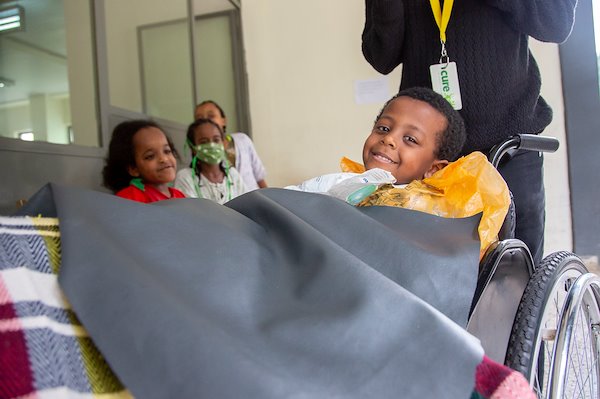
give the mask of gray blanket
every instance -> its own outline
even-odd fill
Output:
[[[474,386],[475,368],[484,355],[477,340],[463,330],[476,282],[479,248],[476,228],[480,218],[446,219],[404,209],[387,207],[356,208],[328,196],[278,189],[263,189],[243,195],[222,206],[206,200],[188,199],[143,204],[96,192],[52,185],[41,190],[20,213],[59,217],[63,252],[59,281],[74,310],[117,375],[137,398],[468,398]]]

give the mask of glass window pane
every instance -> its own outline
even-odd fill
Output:
[[[0,16],[19,15],[20,21],[11,28],[0,30],[0,136],[25,140],[31,140],[62,144],[75,144],[87,146],[100,146],[96,108],[96,98],[90,5],[89,1],[69,0],[21,0],[0,5]],[[20,12],[14,12],[16,6]],[[77,85],[70,83],[76,81]]]
[[[193,100],[188,21],[182,20],[168,23],[140,27],[140,36],[142,55],[142,69],[145,110],[148,115],[186,124],[190,122],[191,118]]]
[[[232,42],[230,22],[230,13],[221,13],[196,18],[195,23],[196,62],[197,92],[200,101],[211,100],[216,101],[227,115],[228,131],[233,132],[239,131],[237,119],[236,100],[236,86],[232,54]]]
[[[110,106],[188,124],[189,117],[184,120],[182,115],[190,115],[193,102],[192,95],[190,48],[187,24],[187,0],[127,0],[105,0],[107,56]]]
[[[234,57],[232,29],[233,19],[238,15],[239,11],[229,0],[193,0],[193,7],[195,24],[194,28],[195,40],[196,93],[198,102],[212,100],[218,103],[227,115],[227,132],[236,132],[241,130],[238,117],[241,110],[237,110],[239,101],[242,96],[239,85],[236,79],[236,62],[239,62],[240,57]],[[243,64],[237,66],[243,69]]]

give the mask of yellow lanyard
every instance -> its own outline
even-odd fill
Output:
[[[440,39],[443,45],[446,43],[446,29],[449,22],[454,0],[444,0],[443,9],[440,4],[440,0],[430,0],[430,3],[436,23],[440,31]]]

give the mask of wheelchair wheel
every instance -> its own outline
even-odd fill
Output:
[[[600,287],[598,278],[588,273],[578,256],[568,252],[558,252],[547,257],[536,270],[528,284],[518,309],[507,350],[506,365],[523,373],[540,399],[552,397],[599,398],[600,354],[599,345],[600,310],[598,306]]]

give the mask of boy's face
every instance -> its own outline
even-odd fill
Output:
[[[437,136],[447,127],[447,120],[444,115],[425,102],[402,96],[390,102],[376,122],[371,133],[365,141],[363,151],[363,162],[366,169],[380,168],[392,173],[397,180],[396,184],[404,184],[414,180],[429,177],[448,163],[448,161],[436,159],[435,154],[437,147]]]

